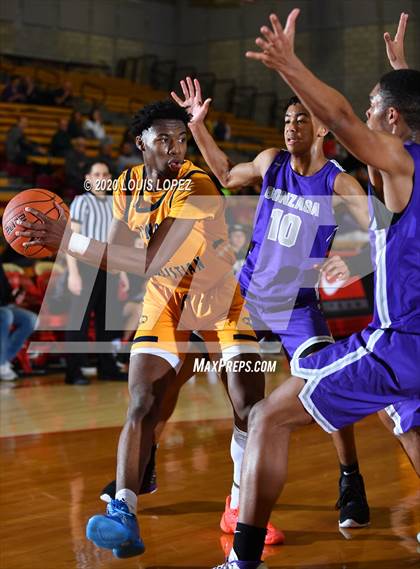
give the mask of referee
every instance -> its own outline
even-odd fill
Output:
[[[90,316],[93,311],[97,342],[109,341],[114,337],[111,332],[106,331],[106,312],[110,310],[114,329],[116,320],[121,312],[118,300],[118,286],[119,276],[110,274],[103,270],[81,263],[67,254],[68,276],[68,287],[71,294],[71,298],[66,338],[67,342],[87,342]],[[91,191],[87,191],[82,195],[76,196],[70,206],[71,229],[89,238],[106,242],[113,214],[111,200],[107,198],[107,184],[112,178],[107,164],[100,162],[94,162],[84,179],[90,184]],[[67,355],[66,384],[85,385],[90,382],[83,374],[81,368],[87,365],[87,354],[71,354]],[[98,353],[98,378],[106,380],[125,380],[128,376],[120,372],[111,353]],[[107,297],[112,299],[112,303],[106,303]]]

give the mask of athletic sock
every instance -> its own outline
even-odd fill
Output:
[[[116,492],[115,497],[116,500],[124,501],[127,505],[131,514],[136,514],[137,510],[137,497],[136,493],[129,489],[124,488]]]
[[[347,476],[351,476],[357,474],[359,474],[359,465],[357,461],[355,463],[348,465],[344,465],[340,464],[340,469],[341,475]]]
[[[267,531],[266,528],[261,528],[237,522],[237,525],[234,536],[233,549],[239,560],[246,561],[260,561],[264,547],[264,543]]]
[[[231,491],[231,508],[236,510],[239,506],[239,501],[240,481],[242,464],[247,438],[247,433],[241,430],[235,425],[232,436],[230,451],[234,467],[233,472],[233,481]]]

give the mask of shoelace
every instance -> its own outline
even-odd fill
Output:
[[[120,514],[124,516],[132,517],[135,515],[130,512],[115,505],[116,502],[120,502],[123,504],[125,503],[118,500],[113,500],[114,504],[112,506],[113,512],[119,513]]]

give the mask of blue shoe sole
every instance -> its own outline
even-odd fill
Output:
[[[113,549],[113,554],[115,558],[121,559],[128,558],[143,554],[145,552],[145,548],[144,544],[140,540],[125,546],[121,546]]]
[[[114,521],[103,515],[96,515],[89,519],[86,529],[86,537],[100,547],[108,549],[117,549],[125,542],[130,541],[130,534],[126,527],[119,523]]]

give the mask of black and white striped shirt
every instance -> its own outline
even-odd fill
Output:
[[[105,242],[107,241],[110,227],[113,216],[112,207],[112,197],[107,196],[103,198],[96,197],[88,191],[85,194],[76,196],[70,206],[70,210],[71,220],[80,224],[80,233],[89,238]]]

